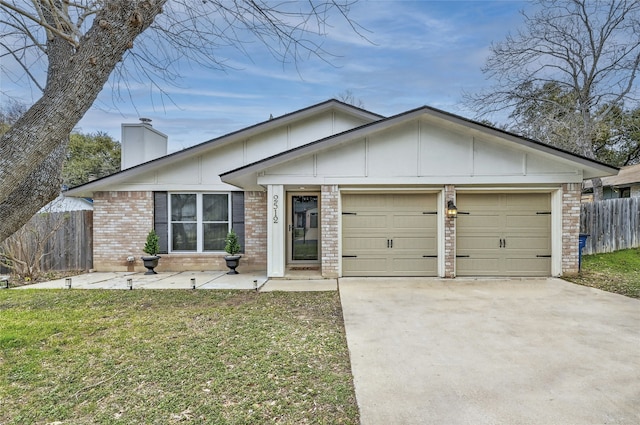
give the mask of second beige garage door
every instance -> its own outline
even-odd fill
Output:
[[[545,193],[520,193],[514,194],[494,193],[482,194],[457,194],[458,215],[456,226],[456,275],[461,276],[549,276],[551,272],[551,216],[550,195]]]
[[[345,194],[342,198],[342,260],[343,276],[437,276],[437,196],[433,194]]]

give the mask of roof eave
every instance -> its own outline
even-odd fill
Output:
[[[67,190],[66,195],[72,197],[92,197],[93,192],[101,190],[111,185],[117,184],[133,176],[160,168],[172,162],[198,155],[209,150],[217,148],[242,140],[249,138],[254,135],[284,125],[310,117],[320,112],[333,109],[374,122],[383,119],[384,116],[356,107],[334,99],[329,100],[283,115],[201,143],[196,145],[121,171]]]
[[[374,122],[322,139],[310,143],[227,172],[220,175],[222,181],[232,184],[248,174],[256,173],[263,169],[292,160],[313,152],[335,146],[340,144],[390,127],[402,121],[407,121],[424,114],[475,130],[496,137],[508,140],[523,146],[561,158],[582,165],[585,178],[603,177],[618,173],[619,168],[594,160],[530,139],[502,130],[479,123],[459,116],[427,106],[423,106],[397,115]]]

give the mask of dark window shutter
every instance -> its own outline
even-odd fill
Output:
[[[167,192],[154,192],[154,228],[159,238],[159,253],[164,254],[168,253],[168,196]]]
[[[243,254],[245,251],[245,233],[244,210],[244,192],[231,192],[232,212],[232,227],[238,237],[239,242],[241,246]]]

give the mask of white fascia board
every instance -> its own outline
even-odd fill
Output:
[[[540,175],[474,176],[443,176],[421,177],[379,177],[375,178],[365,177],[287,176],[270,175],[258,177],[257,184],[262,186],[272,184],[295,185],[374,185],[378,186],[391,185],[432,185],[436,186],[449,184],[460,185],[521,185],[544,184],[582,183],[582,176],[578,174],[568,174],[566,175]]]

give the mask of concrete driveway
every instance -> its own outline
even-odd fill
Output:
[[[446,280],[417,278],[371,279],[342,278],[339,284],[357,399],[363,425],[386,424],[536,424],[549,425],[640,424],[640,301],[572,284],[559,279],[479,280],[466,279]]]

